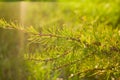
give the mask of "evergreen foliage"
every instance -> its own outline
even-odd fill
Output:
[[[105,1],[98,0],[74,0],[72,3],[67,0],[51,0],[56,2],[27,2],[23,4],[21,3],[7,3],[7,6],[4,2],[0,4],[0,12],[1,12],[0,16],[5,19],[0,19],[0,76],[0,80],[58,80],[120,80],[120,14],[120,7],[119,9],[120,0],[103,0]],[[34,1],[32,0],[21,0],[24,1]],[[11,1],[9,0],[0,0],[3,1]],[[44,1],[42,0],[35,0],[38,1]],[[62,3],[63,2],[70,2],[68,3]],[[60,1],[61,3],[55,3]],[[10,12],[14,10],[16,12]],[[32,24],[34,26],[28,26]],[[49,0],[43,0],[46,1],[51,1]],[[20,18],[21,20],[16,21]],[[74,1],[79,1],[75,3]],[[21,21],[22,25],[19,23]],[[12,0],[17,1],[19,0]],[[22,6],[22,8],[19,7]],[[21,38],[22,35],[22,40]]]
[[[25,34],[28,41],[27,42],[26,48],[27,50],[24,55],[24,58],[28,65],[29,65],[29,69],[31,70],[31,74],[29,75],[29,79],[32,80],[57,80],[55,79],[61,80],[59,79],[68,80],[110,80],[114,79],[119,80],[120,78],[120,32],[119,27],[115,28],[114,29],[112,25],[110,25],[103,23],[99,23],[99,21],[95,20],[94,23],[81,24],[81,26],[77,27],[62,25],[64,26],[56,26],[54,25],[48,28],[49,27],[41,27],[38,29],[31,26],[29,27],[24,27],[14,23],[10,22],[9,23],[2,19],[0,19],[0,28],[8,29],[12,29],[19,30]]]

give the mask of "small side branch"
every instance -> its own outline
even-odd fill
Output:
[[[36,59],[34,58],[30,59],[26,59],[29,60],[40,61],[40,62],[45,61],[43,62],[53,61],[62,57],[64,57],[68,54],[69,54],[71,50],[68,50],[66,51],[62,54],[56,57],[47,59],[41,60],[43,59]]]
[[[72,78],[78,75],[82,75],[80,74],[85,73],[92,71],[96,71],[105,72],[107,70],[112,70],[114,68],[118,67],[118,65],[116,66],[109,66],[105,68],[97,68],[89,69],[79,72],[76,73],[71,75],[72,76],[67,77],[70,78]]]
[[[57,70],[71,65],[76,64],[76,63],[81,61],[85,59],[87,59],[85,58],[91,56],[89,55],[91,54],[87,55],[84,57],[80,59],[78,59],[74,61],[64,64],[60,66],[54,68],[53,70]]]
[[[71,37],[67,37],[59,35],[51,34],[36,34],[34,35],[38,35],[42,37],[46,36],[47,37],[54,37],[59,38],[63,38],[67,40],[78,41],[76,42],[81,42],[80,39],[75,38]]]

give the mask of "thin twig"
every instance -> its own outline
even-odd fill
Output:
[[[76,63],[85,59],[87,59],[85,58],[90,56],[90,54],[80,59],[78,59],[74,61],[64,64],[60,66],[54,68],[53,70],[57,70],[62,68],[65,67],[72,65]]]
[[[68,77],[69,78],[70,78],[74,77],[83,73],[86,73],[90,71],[94,71],[98,70],[102,71],[106,69],[100,68],[93,68],[95,69],[90,69],[82,71],[83,72],[78,72],[74,74],[73,75]]]
[[[51,34],[36,34],[34,35],[38,35],[42,37],[42,36],[53,37],[59,38],[63,38],[67,40],[78,41],[76,42],[81,42],[80,39],[75,38],[71,37],[67,37],[59,35]]]
[[[111,65],[113,66],[109,66],[105,68],[98,68],[88,69],[81,72],[78,72],[74,74],[73,75],[68,77],[69,78],[70,78],[74,77],[83,73],[86,73],[92,71],[102,71],[109,70],[113,70],[111,69],[119,66],[117,65],[118,66],[114,65],[116,66]]]
[[[71,50],[68,50],[66,51],[62,54],[56,57],[47,59],[41,60],[43,59],[34,59],[36,58],[26,59],[28,60],[41,61],[42,62],[43,61],[48,62],[49,61],[53,61],[60,58],[60,57],[64,57],[68,54],[69,54]]]

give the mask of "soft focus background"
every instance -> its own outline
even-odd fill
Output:
[[[44,2],[41,0],[35,0],[38,1],[42,1],[40,2],[29,2],[34,0],[20,0],[24,2],[16,2],[17,0],[11,0],[15,2],[6,2],[10,0],[0,0],[5,2],[0,2],[0,18],[1,18],[9,22],[13,22],[21,25],[25,27],[33,26],[40,31],[40,29],[43,27],[58,26],[63,26],[74,27],[72,26],[78,27],[85,24],[94,23],[95,19],[98,22],[103,24],[112,26],[114,30],[114,28],[120,28],[120,7],[119,9],[120,1],[118,0],[102,0],[104,1],[98,0],[74,0],[79,2],[69,2],[69,0],[53,0],[53,2],[49,2],[52,0],[46,0],[46,2]],[[35,45],[30,46],[30,51],[27,47],[26,49],[26,45],[28,41],[26,40],[27,36],[24,35],[21,31],[13,30],[9,30],[0,28],[0,80],[48,80],[48,78],[45,79],[45,73],[47,73],[47,71],[40,71],[45,69],[40,69],[38,68],[42,65],[41,64],[34,66],[33,67],[34,63],[30,62],[24,61],[24,53],[34,53],[38,51],[38,49],[40,49],[38,45],[37,46]],[[62,79],[56,79],[59,80],[64,80]],[[85,79],[88,80],[90,79]],[[110,80],[112,79],[107,79]]]

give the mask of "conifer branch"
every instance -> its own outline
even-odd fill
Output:
[[[68,50],[66,51],[62,54],[56,57],[47,59],[41,60],[43,59],[38,59],[34,58],[28,59],[27,60],[40,61],[40,62],[45,61],[43,62],[53,61],[62,57],[64,57],[68,54],[69,54],[71,50]]]
[[[88,69],[81,72],[76,72],[76,73],[71,75],[68,77],[69,79],[82,74],[82,73],[86,73],[92,71],[102,71],[106,69],[102,68],[93,68],[95,69],[91,68],[93,69]]]
[[[49,38],[54,37],[59,38],[63,38],[67,40],[69,40],[76,41],[81,43],[80,39],[75,38],[71,37],[61,36],[61,35],[49,34],[44,34],[38,33],[40,34],[35,34],[33,35],[37,35],[41,37],[51,37]]]
[[[0,19],[0,27],[6,29],[14,29],[22,31],[25,33],[29,33],[30,32],[29,31],[26,30],[31,30],[32,28],[33,32],[31,32],[30,33],[34,35],[37,35],[41,37],[46,37],[44,36],[49,37],[63,38],[67,40],[69,40],[76,41],[81,43],[81,40],[76,38],[72,37],[63,36],[54,34],[43,34],[36,31],[37,30],[32,27],[28,27],[27,29],[22,26],[21,26],[18,24],[12,23],[14,22],[9,23],[2,19]]]
[[[74,77],[78,75],[82,75],[80,74],[85,73],[95,71],[105,72],[106,71],[115,69],[116,67],[120,67],[120,66],[116,65],[112,66],[114,65],[110,66],[105,67],[107,68],[96,68],[88,69],[83,71],[77,72],[76,73],[71,75],[68,77],[69,79]],[[115,70],[114,72],[119,72]]]
[[[58,70],[65,67],[75,64],[78,62],[79,62],[89,57],[90,56],[92,55],[90,54],[87,55],[80,59],[77,59],[73,61],[62,65],[54,68],[53,70]]]

